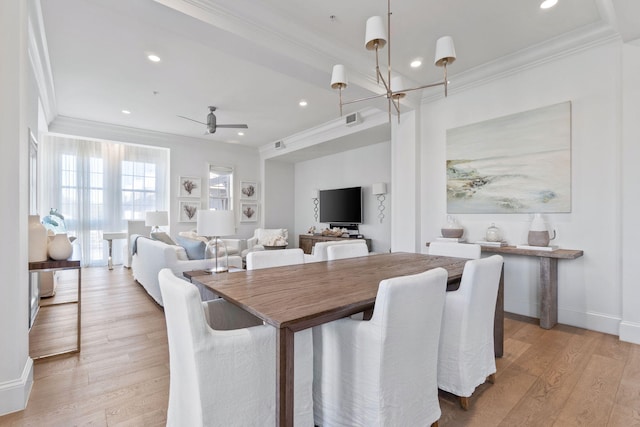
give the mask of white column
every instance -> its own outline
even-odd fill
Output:
[[[0,158],[0,198],[0,223],[3,227],[3,249],[0,264],[2,275],[0,282],[0,355],[0,415],[25,408],[33,380],[32,361],[28,355],[28,250],[27,246],[28,188],[28,147],[26,82],[28,74],[26,37],[27,31],[27,2],[20,0],[2,0],[0,5],[0,81],[0,144],[2,151]]]
[[[637,263],[640,258],[640,247],[638,243],[640,239],[640,224],[637,213],[640,209],[640,201],[638,197],[638,183],[640,183],[640,169],[637,165],[640,161],[640,123],[638,119],[640,115],[640,78],[637,73],[640,68],[640,39],[632,43],[623,44],[622,51],[622,169],[621,175],[622,187],[622,251],[622,318],[619,334],[621,340],[640,344],[640,279],[638,275]]]
[[[421,232],[419,220],[420,200],[420,175],[419,164],[420,160],[419,127],[419,112],[414,110],[401,115],[400,124],[394,116],[392,120],[391,161],[391,185],[392,189],[391,208],[391,249],[394,253],[398,251],[413,252],[420,252],[420,242]]]

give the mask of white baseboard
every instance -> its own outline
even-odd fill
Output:
[[[636,323],[627,321],[620,322],[619,334],[620,340],[636,344],[640,344],[640,323]]]
[[[592,312],[581,312],[559,308],[558,313],[558,317],[559,323],[604,333],[618,336],[621,319],[607,314]]]
[[[3,415],[25,409],[26,407],[33,383],[33,360],[28,357],[25,364],[21,377],[19,379],[7,381],[0,383],[0,415]]]

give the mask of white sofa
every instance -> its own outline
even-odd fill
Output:
[[[212,260],[188,260],[185,249],[177,245],[170,245],[157,240],[153,240],[140,235],[132,235],[131,247],[136,248],[132,258],[131,268],[134,279],[140,283],[146,291],[159,305],[163,305],[161,292],[159,287],[158,274],[163,268],[169,268],[178,277],[183,278],[183,272],[187,271],[211,268]],[[240,256],[229,256],[229,265],[240,269],[242,262]]]

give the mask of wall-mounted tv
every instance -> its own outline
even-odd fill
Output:
[[[352,187],[339,189],[323,190],[319,190],[320,220],[321,223],[332,223],[359,224],[363,222],[362,213],[362,196],[361,187]]]

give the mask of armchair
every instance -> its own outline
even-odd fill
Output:
[[[263,325],[261,320],[222,299],[202,303],[196,287],[174,276],[170,269],[163,269],[158,276],[165,305],[165,313],[169,351],[170,382],[167,426],[266,426],[275,425],[276,390],[275,379],[276,329],[269,325]],[[311,329],[295,333],[295,352],[294,373],[295,377],[294,424],[302,426],[313,426],[312,397],[312,342]]]
[[[270,240],[279,237],[283,237],[285,241],[288,241],[288,230],[280,228],[281,229],[268,229],[258,228],[254,230],[254,235],[247,240],[246,248],[241,254],[244,259],[248,253],[252,251],[264,250],[264,245]]]

